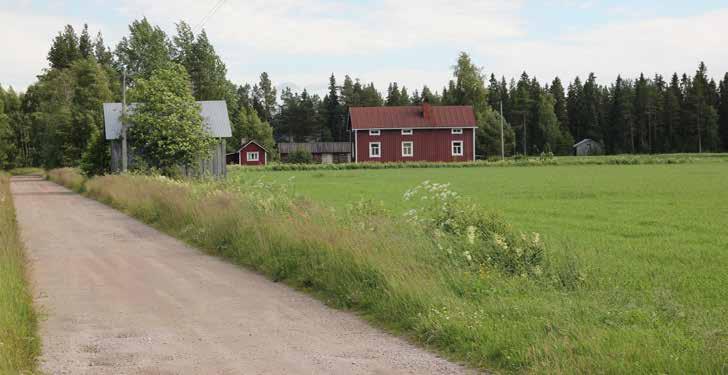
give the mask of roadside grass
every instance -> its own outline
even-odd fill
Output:
[[[84,184],[87,178],[83,176],[78,169],[72,168],[59,168],[47,171],[47,178],[50,180],[67,187],[77,192],[84,192]]]
[[[32,300],[26,277],[26,261],[23,252],[23,248],[18,236],[14,207],[9,187],[9,175],[0,172],[0,374],[28,374],[35,373],[37,364],[37,357],[40,352],[40,343],[37,334],[37,317],[33,309]]]
[[[728,237],[727,166],[718,157],[716,162],[674,165],[556,166],[545,168],[496,168],[368,170],[257,173],[233,172],[226,182],[181,182],[142,176],[109,176],[91,179],[86,184],[87,194],[208,251],[315,294],[333,306],[358,311],[373,322],[474,367],[502,372],[572,373],[728,373],[728,273]],[[516,228],[543,233],[545,277],[511,276],[489,263],[469,267],[448,255],[449,240],[456,255],[462,254],[464,237],[452,236],[438,242],[434,231],[416,230],[400,215],[422,204],[402,199],[406,191],[426,180],[452,184],[452,188],[502,216],[486,225],[505,225],[509,234],[519,234]]]
[[[14,176],[27,175],[39,175],[44,177],[45,173],[44,169],[40,168],[28,167],[24,167],[26,168],[18,168],[12,169],[8,171],[9,174]]]

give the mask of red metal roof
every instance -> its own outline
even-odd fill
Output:
[[[429,119],[424,117],[423,106],[398,106],[396,107],[350,107],[350,117],[352,129],[388,129],[411,128],[432,128],[441,127],[445,128],[460,127],[477,127],[472,106],[431,106],[432,114]]]

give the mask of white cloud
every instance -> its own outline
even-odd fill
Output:
[[[3,25],[3,41],[2,46],[3,52],[0,56],[0,83],[4,86],[11,85],[23,91],[47,65],[46,57],[51,41],[62,26],[73,20],[59,16],[40,15],[23,12],[22,10],[8,10],[0,9],[0,25]]]
[[[582,78],[590,72],[595,72],[602,83],[614,80],[618,74],[632,78],[643,72],[649,76],[656,74],[670,75],[674,72],[694,73],[700,61],[705,61],[714,77],[719,78],[728,70],[728,50],[725,37],[728,33],[728,8],[690,17],[665,17],[636,21],[612,23],[596,28],[546,41],[526,41],[518,43],[500,43],[496,48],[478,52],[480,56],[495,58],[496,62],[494,69],[502,71],[507,76],[515,76],[524,69],[542,79],[551,79],[556,75],[569,80],[579,74]]]
[[[651,75],[655,73],[692,72],[702,58],[716,76],[728,70],[728,49],[724,46],[728,28],[728,9],[687,17],[669,17],[635,20],[607,11],[605,20],[619,20],[557,36],[544,37],[527,32],[528,20],[524,14],[524,0],[463,0],[454,5],[433,0],[379,0],[353,3],[329,0],[229,0],[204,24],[209,36],[228,67],[230,78],[236,82],[255,82],[261,70],[268,70],[275,83],[286,82],[321,93],[332,70],[341,81],[344,74],[374,82],[381,91],[390,82],[395,80],[413,90],[426,84],[433,89],[441,89],[451,75],[450,67],[454,62],[459,48],[471,52],[476,63],[499,76],[516,77],[524,70],[544,81],[550,80],[557,74],[565,81],[595,71],[603,84],[612,80],[619,74],[632,77],[642,72]],[[56,6],[45,14],[30,11],[27,6],[8,6],[0,11],[0,24],[4,25],[4,50],[13,52],[0,54],[0,82],[23,88],[47,65],[45,57],[53,36],[67,23],[79,25],[80,21],[63,15],[64,1],[58,0]],[[145,15],[173,35],[175,22],[183,19],[195,27],[219,0],[159,0],[152,2],[144,0],[93,0],[89,14],[104,14],[104,19],[88,19],[89,23],[100,23],[107,42],[113,46],[126,31],[126,24]],[[587,0],[549,0],[557,6],[593,7],[594,2]]]

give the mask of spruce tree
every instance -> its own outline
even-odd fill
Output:
[[[94,53],[92,41],[88,31],[88,25],[84,23],[84,27],[80,36],[79,41],[79,49],[80,57],[86,59],[94,56]]]
[[[399,106],[401,102],[401,94],[397,82],[394,82],[389,84],[387,91],[387,96],[385,106]]]
[[[577,76],[572,83],[569,84],[567,98],[567,114],[569,121],[569,129],[575,140],[578,142],[584,139],[584,126],[582,123],[582,118],[581,114],[583,105],[583,97],[582,99],[583,87],[580,78]]]
[[[325,126],[328,130],[331,139],[321,139],[324,140],[329,140],[342,141],[345,137],[345,126],[343,122],[343,112],[339,101],[338,90],[333,72],[329,78],[329,90],[323,101],[323,107]]]
[[[728,151],[728,73],[726,73],[723,80],[720,82],[719,89],[719,93],[720,97],[719,102],[719,132],[723,151]]]
[[[48,54],[47,58],[50,64],[51,68],[58,69],[68,68],[73,62],[81,57],[81,53],[79,49],[79,40],[75,31],[71,25],[66,25],[63,32],[59,32],[57,36],[54,39]]]

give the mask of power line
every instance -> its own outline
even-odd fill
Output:
[[[226,0],[220,0],[208,13],[200,22],[195,28],[195,31],[199,31],[208,19],[213,16],[216,11],[222,6],[225,1]]]

